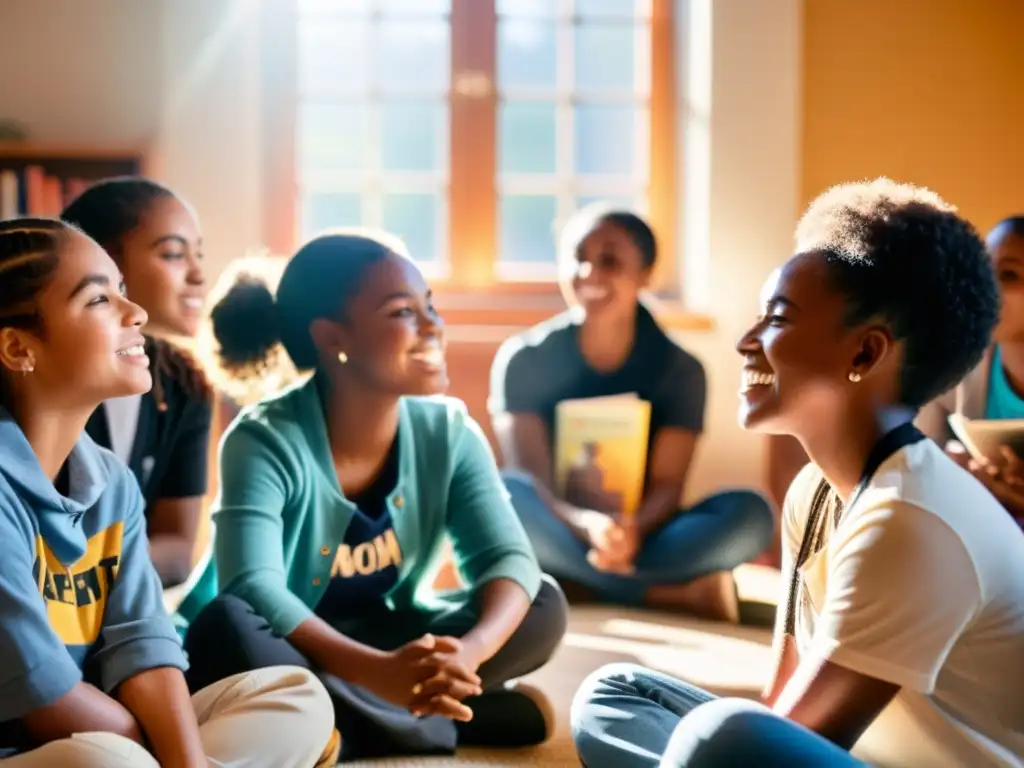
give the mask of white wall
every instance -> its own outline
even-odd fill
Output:
[[[146,172],[178,189],[201,212],[210,262],[215,270],[250,249],[260,247],[262,237],[260,97],[260,0],[0,0],[0,117],[24,122],[32,142],[65,146],[137,148],[148,153]]]

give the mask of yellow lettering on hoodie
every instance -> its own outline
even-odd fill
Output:
[[[88,539],[86,552],[80,560],[69,567],[62,565],[40,536],[36,537],[36,557],[34,573],[41,595],[46,603],[50,625],[65,645],[92,645],[98,638],[109,593],[117,576],[122,553],[124,526],[123,522],[116,522]]]

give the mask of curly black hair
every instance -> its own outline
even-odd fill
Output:
[[[852,327],[875,319],[886,324],[896,340],[906,344],[898,391],[901,403],[917,409],[957,385],[982,359],[999,317],[1001,300],[997,282],[984,242],[973,225],[931,190],[882,178],[873,181],[836,185],[812,201],[796,230],[797,252],[825,254],[832,284],[848,301],[847,324]]]

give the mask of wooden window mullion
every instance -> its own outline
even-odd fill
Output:
[[[650,222],[657,236],[660,254],[653,277],[653,288],[673,296],[679,292],[678,237],[677,219],[678,173],[678,127],[676,57],[674,0],[652,0],[651,41],[650,47],[651,65],[651,89],[649,119],[649,194],[648,209]]]
[[[452,0],[450,119],[449,254],[452,287],[467,289],[489,285],[494,281],[497,252],[497,201],[495,179],[497,164],[496,15],[494,0]]]

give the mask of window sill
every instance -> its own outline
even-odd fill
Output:
[[[501,284],[465,292],[440,290],[435,293],[435,303],[446,324],[449,341],[486,343],[502,341],[510,336],[545,320],[565,310],[566,304],[556,286]],[[687,311],[671,298],[658,297],[649,303],[654,315],[666,330],[678,332],[711,332],[716,326],[712,316]]]

